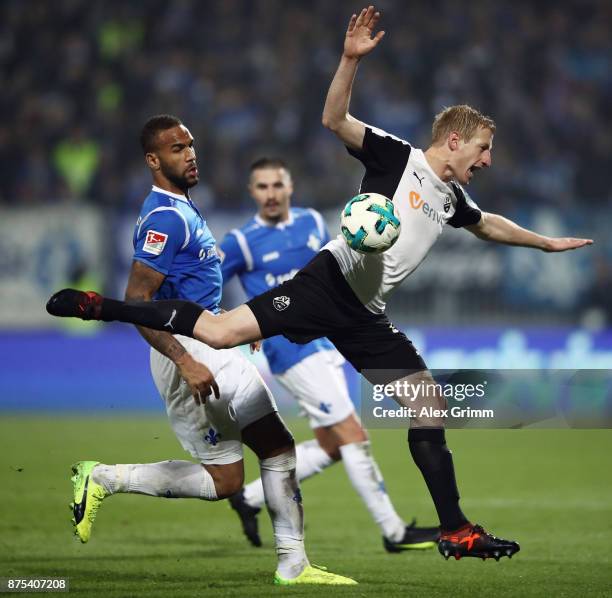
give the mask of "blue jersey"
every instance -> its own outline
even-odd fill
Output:
[[[222,288],[220,261],[216,251],[216,242],[199,211],[188,197],[169,192],[155,186],[145,200],[135,227],[133,242],[135,251],[134,259],[165,275],[165,279],[155,295],[154,299],[183,299],[195,302],[213,313],[219,313]]]
[[[226,283],[233,275],[238,275],[245,292],[250,299],[290,279],[318,253],[319,249],[329,241],[329,235],[321,215],[313,209],[291,208],[288,221],[271,226],[257,215],[240,229],[234,229],[227,234],[220,245],[223,279]],[[317,351],[334,349],[332,343],[326,337],[301,345],[293,343],[281,336],[276,336],[266,340],[263,344],[263,350],[273,374],[280,374]]]

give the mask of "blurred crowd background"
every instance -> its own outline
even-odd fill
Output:
[[[338,208],[357,191],[362,168],[320,123],[325,94],[338,62],[348,18],[362,7],[353,1],[203,0],[93,0],[3,0],[0,4],[0,256],[0,328],[49,326],[41,301],[65,282],[91,284],[121,296],[131,254],[131,232],[140,203],[151,185],[137,139],[143,122],[153,113],[177,113],[194,133],[202,180],[193,194],[218,238],[254,211],[245,186],[248,165],[263,154],[283,155],[293,171],[296,189],[294,203],[319,208],[336,234]],[[597,244],[586,250],[560,255],[490,246],[461,231],[446,231],[430,257],[391,302],[391,314],[405,325],[553,325],[602,330],[612,322],[610,302],[612,242],[607,233],[611,219],[612,180],[608,173],[612,151],[612,3],[606,0],[521,1],[383,0],[378,4],[387,34],[379,48],[360,65],[351,106],[353,115],[423,147],[428,144],[432,118],[443,106],[469,102],[497,120],[492,169],[478,174],[469,191],[483,209],[508,215],[520,223],[551,235],[592,236]],[[228,302],[240,300],[230,288]]]
[[[9,205],[69,200],[119,207],[138,203],[148,182],[137,143],[139,128],[151,113],[174,112],[188,122],[197,141],[210,202],[220,208],[248,206],[243,173],[253,157],[271,149],[284,155],[293,167],[303,200],[320,208],[335,205],[350,192],[358,173],[336,142],[319,124],[325,93],[338,61],[348,16],[360,6],[352,1],[222,0],[146,0],[141,2],[73,0],[4,0],[0,6],[0,62],[2,69],[1,177],[0,200]],[[612,6],[609,1],[539,2],[473,0],[465,3],[441,0],[410,2],[383,0],[381,27],[388,30],[383,44],[363,63],[353,95],[352,110],[358,117],[422,146],[428,143],[432,116],[444,106],[467,102],[494,116],[498,125],[493,172],[474,185],[495,209],[504,210],[519,201],[536,202],[562,208],[579,201],[600,205],[612,198],[612,183],[606,172],[612,153],[612,36]]]

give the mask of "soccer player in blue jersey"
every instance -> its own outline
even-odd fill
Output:
[[[342,459],[349,478],[382,532],[384,546],[389,552],[434,547],[439,534],[438,528],[416,528],[414,522],[409,527],[396,512],[386,491],[383,478],[371,452],[370,443],[351,402],[343,370],[344,359],[326,337],[304,344],[293,343],[280,335],[263,341],[263,350],[272,373],[299,403],[308,418],[316,439],[296,445],[298,481],[307,479]],[[224,284],[237,274],[249,299],[290,279],[317,254],[330,239],[323,217],[313,209],[291,207],[292,177],[285,163],[279,159],[262,158],[251,165],[248,189],[257,206],[257,214],[241,228],[229,231],[220,246]],[[230,503],[240,516],[245,534],[254,546],[261,546],[256,517],[264,503],[262,480],[258,479],[245,486],[244,490],[230,498]]]
[[[194,498],[216,500],[233,495],[242,487],[244,477],[242,445],[246,444],[259,458],[265,499],[272,521],[278,560],[274,582],[281,585],[306,584],[352,585],[355,581],[310,566],[304,548],[301,497],[295,470],[296,457],[293,439],[280,418],[272,396],[254,366],[236,349],[216,350],[196,340],[172,334],[176,313],[169,316],[165,332],[138,327],[139,332],[151,346],[151,370],[156,385],[164,401],[171,425],[182,446],[199,462],[172,460],[158,463],[105,465],[94,461],[82,461],[73,466],[75,534],[84,542],[88,541],[97,511],[103,499],[115,493],[137,493],[170,498]],[[179,119],[165,114],[150,119],[143,128],[141,142],[154,184],[142,207],[134,232],[134,256],[125,299],[145,301],[176,298],[190,299],[213,314],[219,314],[222,283],[220,264],[215,242],[202,215],[189,196],[189,189],[198,183],[199,177],[192,135]]]

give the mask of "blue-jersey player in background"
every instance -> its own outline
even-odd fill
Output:
[[[272,373],[297,401],[308,416],[316,439],[297,444],[297,474],[300,481],[316,474],[341,459],[351,482],[382,531],[385,548],[391,552],[435,546],[439,528],[416,528],[413,522],[409,527],[396,512],[386,491],[382,475],[372,455],[367,434],[361,424],[350,399],[343,369],[344,359],[325,337],[306,344],[294,344],[281,335],[263,341],[263,350]],[[319,249],[329,241],[329,234],[321,215],[312,209],[290,207],[293,188],[291,173],[281,159],[262,158],[251,166],[248,189],[258,208],[257,214],[241,228],[230,231],[220,245],[224,283],[236,274],[249,298],[256,296],[291,278],[318,253]],[[264,502],[262,483],[259,479],[247,484],[242,492],[229,499],[241,519],[244,531],[250,541],[257,546],[261,544],[256,517]],[[277,309],[283,309],[281,297]]]

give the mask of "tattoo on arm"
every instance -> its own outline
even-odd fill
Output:
[[[140,262],[133,262],[125,295],[125,299],[129,301],[150,301],[163,282],[165,276]],[[154,348],[174,362],[186,353],[185,348],[168,332],[154,330],[144,327],[136,326],[139,332],[148,343]]]
[[[162,331],[155,330],[140,326],[135,326],[141,335],[151,346],[174,362],[176,362],[180,357],[186,353],[185,348],[170,333]],[[146,299],[141,297],[139,300],[145,301]]]

